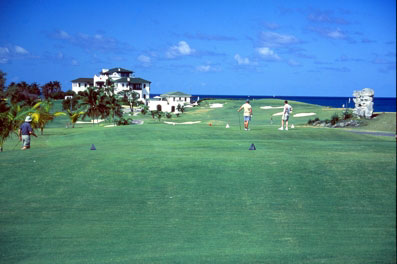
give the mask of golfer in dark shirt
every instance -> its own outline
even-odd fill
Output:
[[[19,137],[21,142],[22,140],[23,144],[22,150],[25,150],[30,148],[30,135],[35,135],[33,136],[37,137],[32,128],[30,123],[32,120],[33,119],[29,116],[27,116],[24,123],[21,126],[19,130]]]

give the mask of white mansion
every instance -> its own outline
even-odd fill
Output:
[[[132,90],[139,94],[139,100],[149,107],[149,110],[155,110],[167,112],[178,112],[178,105],[184,106],[191,103],[191,95],[180,92],[173,92],[160,95],[150,99],[150,86],[151,82],[141,78],[137,78],[133,76],[133,71],[121,68],[114,68],[110,69],[102,69],[98,76],[96,75],[92,78],[79,78],[71,81],[72,83],[72,90],[76,93],[84,91],[89,87],[100,87],[109,82],[109,81],[114,85],[116,93],[125,90]]]
[[[191,101],[191,95],[182,93],[183,92],[172,92],[164,94],[163,94],[159,96],[155,96],[154,98],[150,99],[148,106],[151,111],[155,110],[167,112],[179,112],[178,109],[178,105],[182,106],[189,105],[190,105]]]
[[[87,87],[91,86],[96,87],[100,87],[109,81],[113,83],[115,88],[115,92],[119,92],[123,90],[130,90],[130,89],[139,94],[139,99],[146,104],[148,99],[150,98],[150,86],[151,82],[147,80],[140,78],[135,78],[133,75],[133,71],[121,68],[114,68],[110,69],[102,69],[98,76],[96,75],[92,78],[79,78],[71,81],[72,83],[72,90],[76,93],[86,90]]]

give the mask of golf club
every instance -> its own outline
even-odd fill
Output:
[[[15,150],[15,148],[16,148],[18,144],[20,144],[21,141],[18,140],[17,144],[13,147],[13,150]]]

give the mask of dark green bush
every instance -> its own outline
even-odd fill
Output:
[[[336,113],[334,113],[331,118],[331,121],[330,121],[332,125],[335,125],[340,119],[339,115]]]
[[[117,119],[117,124],[118,126],[123,125],[129,125],[129,124],[131,120],[130,118],[127,119],[121,118],[118,120]]]
[[[312,125],[316,122],[321,120],[317,117],[313,120],[311,119],[308,120],[307,124]]]
[[[351,119],[353,116],[353,114],[351,110],[347,110],[347,108],[342,114],[342,119],[345,120]]]

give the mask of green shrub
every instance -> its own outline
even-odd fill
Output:
[[[317,117],[313,120],[311,119],[308,120],[307,124],[312,125],[316,122],[321,120]]]
[[[131,120],[130,118],[127,119],[121,118],[118,120],[117,119],[117,124],[118,126],[123,125],[129,125],[129,124]]]
[[[339,115],[336,113],[334,113],[331,118],[331,121],[330,121],[332,125],[335,125],[340,119]]]
[[[342,114],[342,119],[345,120],[351,119],[353,116],[353,114],[351,110],[347,110],[347,108]]]

